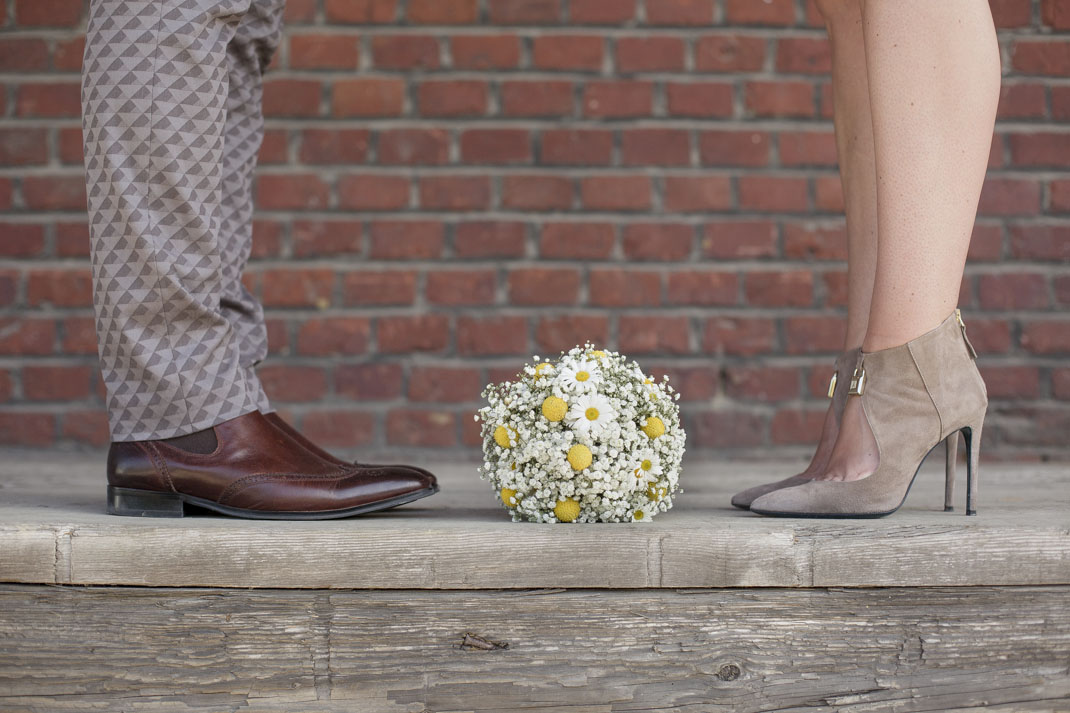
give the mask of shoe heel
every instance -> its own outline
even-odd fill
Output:
[[[177,494],[119,487],[107,486],[107,513],[115,515],[141,517],[165,517],[169,518],[184,517],[183,502]]]
[[[964,438],[966,453],[967,476],[966,489],[966,515],[976,515],[976,504],[978,484],[979,456],[982,425],[964,427],[962,430]]]
[[[954,510],[954,489],[958,457],[959,439],[959,431],[955,431],[946,438],[945,469],[945,496],[944,511],[949,512]]]

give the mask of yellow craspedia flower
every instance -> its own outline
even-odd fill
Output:
[[[644,512],[641,510],[636,510],[633,515],[634,519],[637,520],[642,520],[644,516]]]
[[[497,444],[503,448],[510,448],[510,438],[516,439],[516,431],[504,425],[498,425],[494,432],[494,439]]]
[[[664,423],[661,419],[655,416],[652,416],[647,418],[641,430],[650,438],[653,439],[665,434],[666,430]]]
[[[500,493],[502,501],[508,508],[515,508],[519,503],[520,499],[517,495],[517,491],[515,489],[507,488],[502,488]]]
[[[648,498],[652,500],[660,500],[664,498],[667,492],[664,487],[657,488],[653,483],[648,486],[647,492]]]
[[[542,405],[542,413],[550,422],[557,422],[563,420],[566,414],[568,406],[564,400],[555,396],[550,396],[545,399]]]
[[[592,454],[589,448],[582,444],[575,444],[568,450],[567,460],[574,470],[581,471],[591,465],[593,458]]]
[[[567,498],[557,502],[554,508],[554,513],[558,520],[562,522],[572,522],[580,515],[580,506],[578,502],[571,498]]]
[[[606,356],[606,352],[602,350],[594,350],[590,352],[592,356],[594,356],[598,358],[603,358]]]
[[[541,362],[535,366],[534,372],[534,379],[536,380],[542,376],[542,372],[547,369],[551,368],[553,366],[548,362]]]

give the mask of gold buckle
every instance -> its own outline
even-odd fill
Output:
[[[861,396],[864,392],[866,380],[866,374],[863,367],[859,366],[855,370],[853,374],[848,393],[851,395],[856,395]]]
[[[838,374],[834,371],[831,378],[829,384],[827,397],[831,399],[834,397],[835,388],[837,383]]]

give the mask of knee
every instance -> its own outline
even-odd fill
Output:
[[[861,0],[815,0],[815,5],[820,15],[827,25],[831,25],[849,19],[859,19],[861,15]]]

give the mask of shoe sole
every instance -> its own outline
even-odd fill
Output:
[[[187,505],[238,518],[264,520],[321,520],[345,518],[389,509],[427,497],[438,492],[439,488],[435,486],[354,507],[336,510],[316,511],[265,511],[231,507],[186,494],[150,491],[112,486],[107,486],[107,512],[113,515],[139,517],[174,518],[184,517]]]

